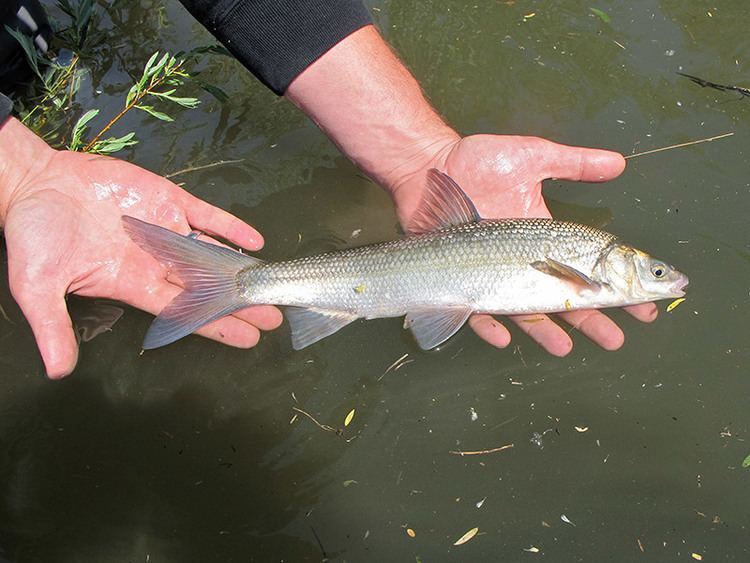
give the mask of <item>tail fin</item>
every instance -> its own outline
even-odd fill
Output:
[[[229,249],[183,236],[164,228],[124,215],[122,221],[125,230],[134,242],[176,273],[185,285],[185,290],[169,303],[148,329],[143,345],[143,349],[152,349],[166,345],[194,332],[203,325],[247,306],[247,301],[243,298],[237,276],[241,270],[262,264],[260,260]]]

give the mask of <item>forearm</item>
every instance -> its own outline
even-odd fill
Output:
[[[459,139],[459,135],[447,125],[429,104],[415,79],[394,54],[373,26],[367,26],[346,37],[305,70],[291,83],[285,95],[317,123],[321,128],[358,167],[387,189],[393,189],[404,179],[423,168],[426,161],[438,163],[442,154],[446,153]]]
[[[0,228],[4,228],[7,211],[11,202],[23,188],[24,182],[34,168],[41,166],[49,160],[53,151],[45,142],[15,118],[9,116],[0,126]]]

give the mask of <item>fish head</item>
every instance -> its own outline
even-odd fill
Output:
[[[688,277],[666,262],[627,245],[618,243],[612,246],[603,257],[602,264],[602,270],[607,282],[611,287],[627,297],[633,302],[643,302],[669,298],[678,298],[685,295],[685,289],[689,282]]]

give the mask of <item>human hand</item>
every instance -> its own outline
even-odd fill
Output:
[[[31,326],[49,377],[55,379],[69,375],[77,362],[78,346],[65,303],[67,293],[118,300],[156,315],[181,290],[168,276],[165,268],[131,241],[121,226],[121,215],[127,214],[185,234],[194,229],[223,238],[249,250],[258,250],[264,244],[261,235],[251,227],[232,215],[194,197],[166,179],[133,165],[113,158],[51,149],[15,119],[9,119],[0,128],[0,225],[4,228],[8,254],[10,289]],[[246,309],[205,326],[197,333],[236,347],[249,348],[258,342],[260,331],[275,329],[281,322],[281,313],[271,305]]]
[[[609,180],[619,176],[625,165],[624,157],[614,152],[561,145],[540,138],[512,136],[476,135],[447,143],[418,170],[410,169],[409,174],[392,182],[391,189],[401,223],[405,225],[421,201],[427,169],[434,167],[446,172],[462,187],[474,203],[481,216],[486,218],[551,217],[542,195],[542,180],[551,178],[597,182]],[[610,319],[598,310],[578,310],[556,314],[564,321],[580,331],[597,344],[608,350],[618,349],[624,342],[623,331]],[[544,314],[508,316],[512,321],[551,354],[563,356],[571,351],[573,343],[567,331]],[[500,348],[508,346],[511,337],[506,327],[489,315],[479,314],[471,316],[470,325],[482,339]],[[651,322],[656,318],[657,308],[652,302],[623,308],[640,321]]]

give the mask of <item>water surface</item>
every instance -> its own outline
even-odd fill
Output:
[[[368,1],[383,32],[419,79],[432,102],[459,131],[539,135],[566,143],[606,147],[629,153],[734,131],[730,139],[632,160],[622,178],[603,186],[548,181],[546,193],[558,217],[599,225],[673,262],[691,276],[689,300],[648,327],[615,310],[628,338],[622,351],[605,353],[574,333],[575,351],[564,360],[547,355],[516,329],[511,349],[493,350],[465,329],[440,352],[422,353],[396,319],[357,323],[307,350],[293,352],[286,327],[266,336],[255,350],[237,351],[194,337],[142,356],[139,350],[150,316],[128,309],[113,331],[83,345],[78,370],[62,383],[46,382],[31,333],[2,280],[0,302],[11,322],[0,319],[0,561],[27,562],[357,561],[690,561],[693,552],[707,561],[748,561],[750,470],[740,468],[750,449],[748,314],[750,261],[746,222],[749,175],[750,101],[698,87],[674,73],[679,70],[718,82],[750,85],[750,24],[745,2],[607,1],[595,5],[612,18],[606,23],[584,2],[406,2]],[[268,244],[260,256],[273,260],[352,244],[387,239],[399,232],[389,199],[353,167],[318,130],[287,102],[278,100],[230,59],[211,56],[201,63],[202,78],[220,84],[232,97],[223,104],[203,94],[203,104],[166,126],[144,115],[131,115],[124,127],[136,129],[142,142],[123,157],[162,174],[218,160],[245,159],[240,163],[184,175],[185,189],[237,214],[263,231]],[[176,2],[143,1],[98,6],[97,30],[85,62],[93,71],[77,102],[113,114],[145,61],[155,49],[175,51],[212,41]],[[322,430],[294,407],[337,429],[353,407],[357,415],[342,435]],[[513,449],[480,456],[455,456],[450,451],[487,449],[513,443]],[[475,526],[481,533],[461,547],[452,543]],[[389,365],[406,354],[405,365],[383,375]]]

